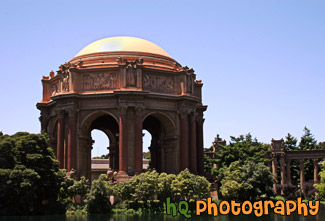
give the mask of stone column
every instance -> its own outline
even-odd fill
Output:
[[[304,190],[303,186],[305,181],[304,170],[304,160],[300,160],[300,187],[303,194],[304,194]]]
[[[281,188],[282,186],[281,190],[281,194],[283,194],[283,187],[285,183],[285,164],[284,157],[285,156],[281,155],[280,160],[280,168],[281,180],[280,184],[281,182]]]
[[[68,139],[68,160],[67,171],[70,172],[72,168],[73,169],[76,169],[76,119],[75,114],[76,116],[76,111],[74,110],[69,110],[69,120]]]
[[[57,123],[57,158],[59,162],[59,168],[62,169],[64,168],[64,132],[64,113],[63,111],[59,111],[57,114],[58,118]]]
[[[291,161],[289,158],[286,162],[286,172],[287,184],[291,184]]]
[[[188,115],[186,111],[182,111],[180,115],[180,145],[181,149],[180,153],[181,159],[180,165],[181,163],[181,170],[183,170],[189,167],[188,162],[189,162],[188,159]]]
[[[143,162],[142,137],[142,116],[144,108],[145,107],[136,107],[135,116],[135,158],[135,170],[136,174],[138,174],[142,172],[143,166]]]
[[[275,180],[275,183],[273,185],[273,190],[275,194],[276,192],[277,176],[277,159],[276,157],[278,156],[274,155],[273,157],[272,166],[272,173]]]
[[[197,154],[196,131],[196,114],[195,112],[190,115],[190,128],[189,126],[190,131],[189,136],[190,134],[189,154],[190,161],[189,166],[190,172],[194,174],[197,174]]]
[[[126,137],[127,133],[126,128],[126,114],[127,108],[125,107],[120,107],[119,110],[120,115],[119,116],[119,175],[126,175],[127,167],[127,148]]]
[[[314,183],[319,183],[319,179],[318,175],[319,171],[318,166],[318,159],[313,159],[314,167]]]
[[[197,166],[198,174],[202,176],[203,174],[204,176],[204,152],[203,135],[203,127],[204,119],[200,116],[197,121]]]

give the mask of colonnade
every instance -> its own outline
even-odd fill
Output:
[[[294,160],[299,160],[300,164],[299,163],[300,173],[300,187],[302,192],[304,192],[303,187],[304,182],[305,184],[305,175],[304,160],[306,159],[286,159],[285,155],[283,154],[273,154],[272,157],[272,173],[275,178],[277,178],[277,161],[279,157],[280,165],[280,184],[283,185],[287,184],[291,184],[291,170],[290,172],[291,165],[291,161]],[[319,169],[318,165],[319,159],[315,158],[311,160],[313,160],[314,170],[314,182],[317,183],[319,182],[319,175],[318,177]],[[276,192],[276,182],[273,186],[273,191]]]
[[[72,169],[76,169],[76,111],[73,109],[66,111],[58,111],[57,116],[57,158],[60,163],[59,168],[61,169],[66,168],[69,173]],[[66,128],[64,123],[66,119],[67,121],[68,119],[67,143],[66,140]],[[66,113],[68,113],[68,118],[64,118]]]

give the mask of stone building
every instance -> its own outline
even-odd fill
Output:
[[[142,130],[146,129],[152,136],[150,149],[151,157],[151,166],[160,172],[177,173],[186,168],[197,174],[203,174],[203,113],[207,108],[202,102],[201,90],[203,85],[201,81],[196,79],[193,69],[182,66],[167,54],[163,49],[151,42],[142,39],[130,37],[111,37],[94,42],[83,48],[74,58],[61,66],[55,75],[53,71],[42,79],[43,89],[43,100],[36,105],[41,112],[41,130],[47,132],[50,137],[50,144],[54,150],[60,163],[60,168],[65,168],[69,171],[75,169],[77,176],[91,177],[91,154],[92,144],[91,131],[95,129],[103,131],[110,139],[109,154],[110,168],[119,172],[117,177],[122,181],[135,174],[141,173],[143,163]]]

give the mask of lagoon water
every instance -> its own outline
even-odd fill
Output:
[[[171,220],[176,221],[182,221],[188,220],[182,216],[173,217],[169,215],[163,214],[152,214],[136,215],[116,214],[111,215],[83,215],[66,216],[62,215],[40,216],[33,216],[11,217],[0,217],[0,221],[57,221],[106,221],[138,221],[143,220],[148,221],[152,220],[163,221],[167,221]],[[325,220],[325,210],[323,207],[316,216],[310,216],[304,217],[301,215],[293,214],[289,216],[283,216],[274,214],[266,215],[258,218],[253,215],[240,215],[236,216],[230,215],[220,215],[215,217],[211,216],[193,216],[190,220],[199,221],[203,220],[224,221],[251,221],[255,220],[266,221],[299,221],[297,220],[306,221],[320,221]]]

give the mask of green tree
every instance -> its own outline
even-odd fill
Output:
[[[298,185],[298,180],[299,182],[300,176],[299,161],[295,160],[292,160],[291,163],[290,172],[291,170],[291,183],[296,186]],[[299,150],[299,147],[297,145],[298,140],[289,133],[288,134],[285,138],[284,144],[285,146],[285,150],[288,151],[294,151]],[[279,166],[278,169],[279,170],[280,170]]]
[[[172,174],[161,173],[158,178],[158,197],[159,199],[164,200],[168,197],[171,197],[173,194],[172,183],[174,179],[175,181],[176,175]]]
[[[223,179],[221,181],[222,186],[221,186],[220,190],[224,198],[228,199],[249,200],[258,200],[266,197],[272,195],[271,188],[273,184],[273,177],[268,167],[261,162],[260,163],[248,162],[243,165],[238,161],[234,161],[228,168],[222,170],[223,175]]]
[[[6,202],[0,205],[0,210],[3,215],[19,215],[52,213],[57,212],[59,206],[57,199],[60,188],[60,184],[63,179],[63,175],[58,168],[58,162],[55,158],[53,151],[48,144],[48,137],[43,134],[29,134],[25,132],[20,132],[11,136],[5,135],[0,137],[0,162],[1,160],[0,175],[1,177],[0,202]]]
[[[192,174],[186,169],[178,174],[176,177],[172,182],[173,195],[175,196],[176,200],[188,200],[186,201],[204,199],[209,196],[210,187],[210,183],[204,177]]]
[[[302,150],[314,150],[318,148],[317,142],[314,137],[310,130],[306,127],[304,127],[304,134],[301,138],[299,145],[299,149]],[[313,172],[314,168],[312,159],[308,159],[304,161],[305,179],[306,181],[313,180]]]
[[[296,150],[298,149],[297,144],[298,140],[289,133],[288,133],[286,137],[285,136],[285,141],[284,143],[286,152],[287,151],[292,150]]]
[[[109,200],[110,192],[111,191],[109,185],[107,181],[107,177],[105,174],[101,174],[98,180],[94,180],[92,183],[91,189],[85,201],[86,206],[86,210],[90,213],[99,214],[109,213],[111,210],[111,205]]]
[[[270,159],[265,158],[270,150],[270,145],[264,144],[259,142],[256,138],[252,139],[252,135],[248,134],[246,136],[240,135],[239,137],[235,137],[231,136],[231,141],[229,145],[225,145],[221,150],[216,153],[216,161],[218,165],[214,172],[218,177],[219,182],[222,179],[220,171],[223,168],[228,168],[232,162],[239,161],[241,165],[251,161],[252,162],[258,163],[260,162],[265,163],[270,161]]]
[[[81,197],[80,198],[80,203],[83,203],[86,196],[89,191],[90,186],[89,184],[89,180],[82,176],[79,181],[74,181],[74,184],[68,187],[68,191],[70,196],[72,196],[74,202],[77,202],[76,197],[77,196]]]

